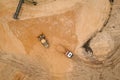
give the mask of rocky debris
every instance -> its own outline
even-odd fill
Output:
[[[114,5],[113,6],[110,18],[107,24],[102,31],[102,32],[97,33],[97,35],[92,39],[90,43],[90,47],[92,48],[93,52],[93,54],[99,59],[97,60],[103,61],[109,57],[110,56],[114,54],[115,54],[116,50],[120,45],[120,24],[119,26],[120,16],[119,18],[120,14],[119,7],[120,6]]]
[[[99,61],[101,61],[105,60],[110,53],[114,48],[115,44],[114,46],[114,41],[111,36],[107,33],[105,32],[101,32],[103,33],[98,33],[96,37],[92,39],[90,43],[90,47],[91,47],[93,51],[93,55],[96,56]]]

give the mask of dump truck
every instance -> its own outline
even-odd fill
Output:
[[[50,47],[49,46],[48,42],[44,34],[42,32],[42,35],[41,33],[39,37],[38,35],[38,38],[43,46],[46,48]]]

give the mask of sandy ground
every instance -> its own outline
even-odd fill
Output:
[[[111,6],[108,0],[103,0],[96,2],[96,0],[83,0],[85,1],[77,0],[55,0],[57,1],[49,0],[44,1],[40,0],[37,1],[41,3],[42,4],[38,4],[38,6],[34,6],[28,3],[24,4],[21,11],[19,18],[21,19],[15,21],[12,17],[17,5],[17,1],[13,0],[11,1],[7,1],[1,0],[0,3],[0,7],[3,7],[0,11],[0,32],[1,36],[0,41],[0,48],[1,52],[0,57],[0,80],[120,80],[119,74],[120,72],[120,67],[119,60],[120,62],[119,56],[118,58],[120,52],[119,43],[116,42],[117,47],[115,47],[115,51],[113,56],[110,58],[104,61],[104,64],[96,65],[85,63],[84,62],[85,56],[82,54],[83,48],[81,48],[87,40],[97,32],[103,29],[102,33],[103,32],[106,31],[111,32],[108,34],[116,34],[111,36],[118,36],[120,32],[119,29],[119,17],[120,17],[119,12],[119,1],[116,0],[113,6],[113,10],[110,17],[109,22],[106,28],[102,28],[106,26],[103,26],[106,20],[108,20]],[[42,33],[44,33],[51,47],[47,49],[43,47],[37,37]],[[73,52],[74,54],[73,58],[69,59],[63,54],[67,51],[65,50],[67,49]],[[110,27],[110,25],[115,22],[114,21],[116,22],[115,26],[115,33],[111,31],[113,30],[108,31]],[[120,40],[119,37],[114,37],[116,41]],[[94,46],[93,49],[94,51]]]

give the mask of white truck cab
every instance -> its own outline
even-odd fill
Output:
[[[73,55],[73,53],[69,51],[68,51],[64,54],[69,58],[71,58]]]

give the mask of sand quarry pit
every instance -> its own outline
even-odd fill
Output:
[[[13,19],[13,15],[15,12],[19,0],[10,0],[12,1],[1,0],[0,3],[1,10],[0,11],[0,36],[1,34],[0,41],[0,80],[120,80],[120,56],[120,21],[120,1],[118,0],[112,1],[114,0],[36,0],[38,4],[35,6],[27,1],[23,4],[19,16],[18,20]],[[49,46],[47,49],[43,46],[38,38],[42,32],[45,36],[48,42]],[[73,53],[73,57],[69,58],[65,55],[66,51],[70,51]]]

